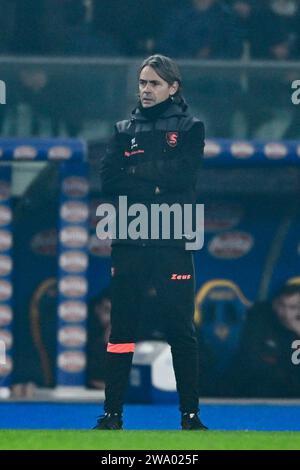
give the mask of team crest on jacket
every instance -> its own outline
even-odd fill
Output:
[[[166,135],[166,139],[169,146],[174,147],[177,145],[178,141],[178,132],[167,132]]]

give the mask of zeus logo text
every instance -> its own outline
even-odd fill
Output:
[[[6,85],[4,81],[0,80],[0,104],[6,104]]]
[[[177,274],[175,273],[171,275],[171,280],[187,280],[192,278],[192,275],[188,274]]]

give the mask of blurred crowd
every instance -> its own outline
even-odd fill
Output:
[[[196,333],[198,338],[200,371],[199,378],[199,396],[240,397],[259,397],[300,398],[300,368],[292,361],[293,345],[294,341],[299,340],[300,328],[300,284],[284,284],[271,299],[261,302],[256,302],[240,317],[236,305],[229,300],[223,304],[222,316],[217,302],[208,302],[203,310],[200,324],[196,321]],[[49,332],[49,320],[43,338],[48,347],[45,352],[49,355],[51,367],[48,372],[40,362],[37,345],[34,337],[24,334],[28,320],[24,317],[22,331],[14,331],[17,339],[22,333],[22,340],[15,358],[12,392],[14,397],[31,396],[35,393],[35,387],[55,387],[56,337],[56,326],[52,320],[53,328]],[[110,334],[111,292],[109,287],[89,300],[87,355],[86,386],[92,389],[103,390],[105,385],[105,370],[106,348]],[[166,341],[159,313],[159,306],[155,289],[151,288],[145,292],[145,301],[141,310],[137,333],[138,341]],[[26,344],[26,351],[32,350],[31,355],[24,356],[24,340]],[[55,319],[55,305],[51,304],[52,318]],[[52,380],[47,380],[48,375]]]
[[[292,360],[293,342],[299,340],[300,328],[300,284],[283,284],[270,300],[256,302],[245,313],[244,318],[239,318],[238,310],[232,301],[223,304],[222,316],[217,302],[208,303],[203,310],[200,325],[196,320],[196,332],[198,340],[200,369],[199,380],[199,392],[200,396],[257,397],[278,397],[282,398],[293,397],[300,398],[300,370]],[[111,304],[110,289],[105,289],[100,295],[91,300],[89,311],[89,327],[87,387],[97,389],[103,389],[105,381],[104,367],[106,346],[109,337]],[[155,289],[149,289],[146,294],[138,328],[138,341],[152,340],[165,341],[165,336],[161,322]]]
[[[222,59],[238,59],[245,56],[255,59],[286,60],[298,60],[300,56],[300,0],[163,0],[159,2],[143,0],[38,0],[0,0],[0,55],[72,55],[107,56],[143,56],[155,52],[159,52],[179,58]]]
[[[288,61],[298,61],[300,57],[300,0],[162,0],[158,2],[146,0],[31,0],[0,0],[0,56],[45,57],[107,57],[143,58],[153,53],[161,53],[177,59],[232,60],[242,63],[244,59],[268,61],[276,62],[280,65],[270,73],[268,68],[258,65],[245,71],[234,65],[227,69],[222,65],[218,71],[202,64],[197,67],[182,64],[185,95],[193,113],[205,122],[207,138],[230,138],[299,139],[299,108],[291,104],[291,82],[299,78],[297,63],[290,66]],[[4,136],[60,136],[81,137],[88,140],[107,139],[113,123],[133,109],[135,77],[124,65],[109,62],[83,64],[76,68],[70,63],[59,62],[14,63],[14,58],[1,66],[1,79],[9,83],[7,105],[0,107],[0,133]],[[133,89],[129,99],[128,89]]]

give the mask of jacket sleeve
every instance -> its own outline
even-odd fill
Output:
[[[123,194],[125,195],[131,191],[134,184],[133,177],[126,172],[123,163],[122,157],[124,149],[121,141],[121,137],[115,125],[114,134],[107,146],[104,158],[102,159],[101,169],[102,191],[104,195],[119,195]]]
[[[182,154],[178,159],[168,161],[161,159],[155,161],[142,163],[133,168],[127,169],[134,177],[153,182],[163,190],[176,191],[184,190],[195,186],[197,178],[197,172],[201,165],[204,147],[204,126],[202,122],[198,121],[184,134],[182,145]]]

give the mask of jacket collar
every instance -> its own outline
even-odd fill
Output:
[[[161,114],[158,118],[159,119],[165,119],[176,116],[187,116],[187,111],[183,111],[181,107],[175,103],[172,103],[167,109],[166,111]],[[132,112],[131,116],[131,120],[142,122],[148,122],[147,118],[143,115],[138,107],[136,107]]]

